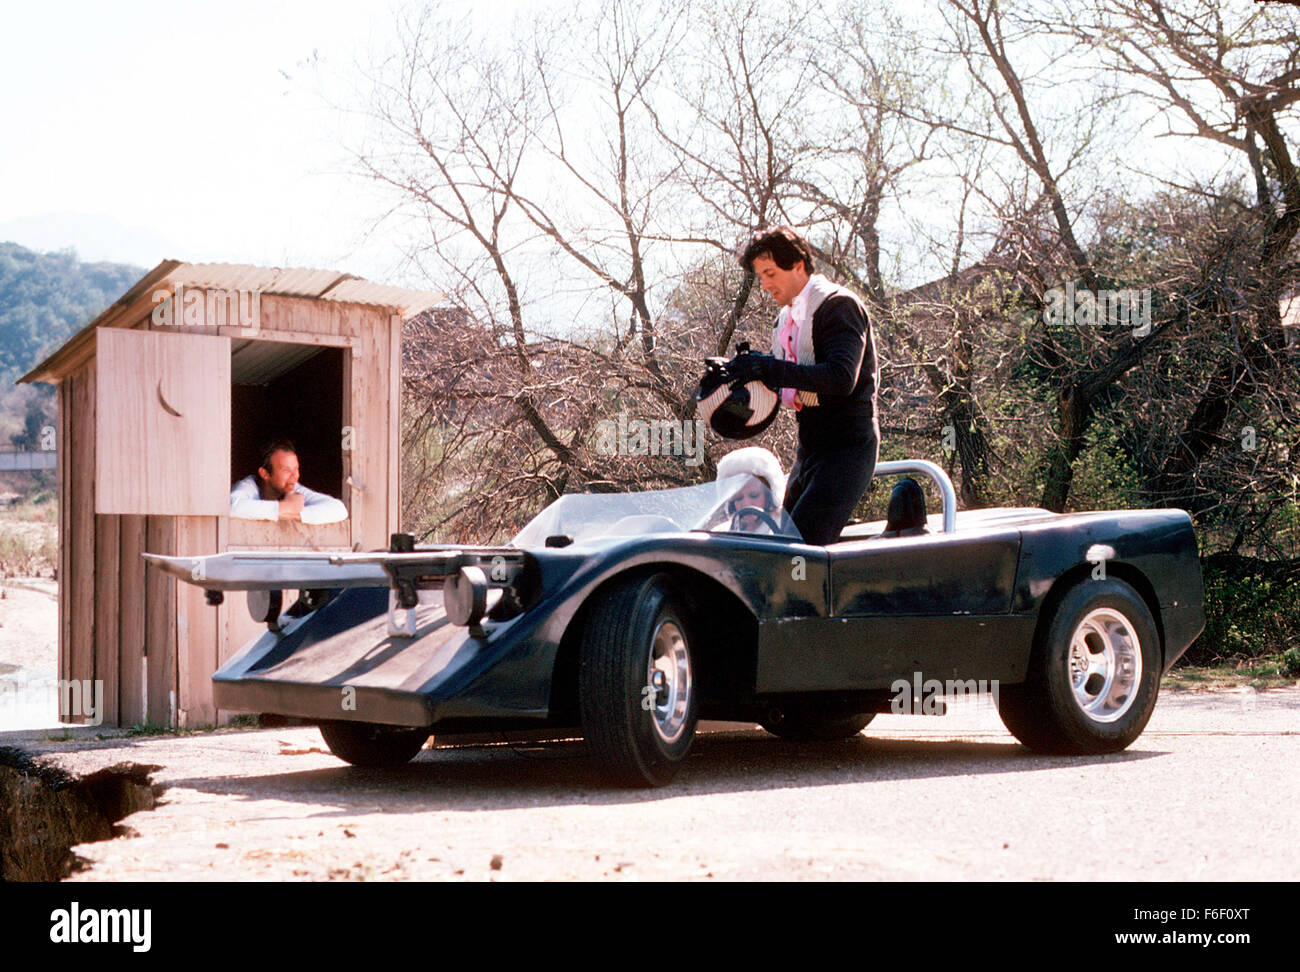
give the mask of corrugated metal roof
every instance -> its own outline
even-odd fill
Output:
[[[114,303],[22,378],[18,382],[61,380],[61,369],[77,359],[97,328],[114,320],[144,296],[160,289],[173,290],[177,284],[211,289],[257,291],[265,295],[301,297],[392,308],[406,320],[437,304],[443,297],[441,293],[378,284],[338,271],[303,268],[283,268],[221,263],[187,263],[165,259],[145,275]]]
[[[336,271],[300,268],[282,268],[235,264],[200,264],[182,263],[164,277],[164,283],[232,290],[260,291],[264,294],[274,294],[288,296],[317,297],[347,275]]]
[[[267,295],[293,296],[396,308],[407,319],[440,302],[443,295],[437,292],[417,290],[380,284],[338,271],[303,268],[273,268],[235,264],[199,264],[181,263],[164,275],[155,286],[163,289],[175,284],[216,289],[254,291]]]

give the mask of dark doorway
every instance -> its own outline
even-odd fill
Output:
[[[342,454],[344,349],[264,341],[248,341],[232,345],[232,391],[231,484],[256,471],[262,445],[273,438],[287,438],[295,444],[300,462],[302,486],[349,501],[344,489]]]

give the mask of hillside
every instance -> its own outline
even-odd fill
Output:
[[[34,448],[41,428],[55,422],[53,389],[47,386],[13,386],[16,380],[93,318],[145,273],[141,268],[122,264],[81,262],[72,250],[39,253],[12,242],[0,242],[0,448]]]

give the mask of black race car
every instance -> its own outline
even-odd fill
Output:
[[[1003,722],[1024,745],[1043,752],[1091,754],[1121,751],[1141,734],[1153,710],[1161,678],[1204,627],[1203,590],[1192,523],[1185,511],[1153,510],[1055,514],[1039,509],[991,509],[959,513],[948,477],[931,462],[880,463],[876,476],[923,473],[939,484],[944,510],[924,520],[849,526],[832,546],[807,546],[767,492],[746,476],[663,492],[564,496],[540,513],[506,546],[415,546],[400,533],[384,554],[225,554],[199,558],[146,556],[163,569],[211,591],[247,590],[250,610],[269,627],[213,676],[218,707],[316,720],[333,754],[357,765],[396,765],[414,757],[428,737],[502,730],[579,728],[610,778],[629,785],[667,784],[688,753],[699,718],[756,722],[780,737],[817,740],[855,736],[879,711],[938,712],[932,694],[991,687]],[[281,590],[305,591],[292,609],[282,611]]]

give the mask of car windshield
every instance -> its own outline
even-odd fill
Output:
[[[797,528],[762,481],[745,473],[719,481],[676,489],[630,493],[571,494],[563,496],[542,511],[513,538],[510,544],[518,548],[543,547],[548,537],[567,536],[577,543],[606,538],[698,530],[723,533],[744,533],[801,540]]]

